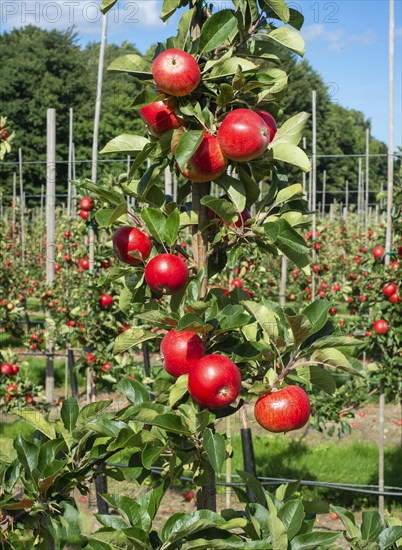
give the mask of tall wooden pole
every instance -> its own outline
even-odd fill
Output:
[[[281,307],[285,307],[286,303],[286,299],[287,277],[287,257],[284,255],[282,255],[281,264],[281,273],[280,290],[279,295],[280,305]]]
[[[164,176],[165,188],[165,195],[170,195],[173,199],[173,176],[170,170],[169,166],[165,168]]]
[[[19,173],[20,195],[20,210],[21,228],[20,226],[21,231],[20,235],[21,239],[21,261],[23,268],[25,265],[25,229],[24,218],[25,206],[24,201],[23,182],[22,159],[22,150],[20,147],[18,152],[19,156]]]
[[[40,257],[42,257],[43,247],[43,220],[44,200],[44,185],[41,185],[41,189],[40,206],[40,228],[41,232],[40,245]]]
[[[365,170],[365,203],[364,207],[365,215],[365,238],[367,243],[368,239],[369,219],[369,153],[370,131],[368,127],[366,130],[366,147]]]
[[[12,215],[13,227],[13,231],[15,231],[15,226],[16,216],[15,211],[16,213],[16,184],[17,176],[15,172],[13,174],[13,204]]]
[[[71,107],[69,110],[69,137],[68,160],[68,186],[67,209],[67,215],[68,221],[70,221],[71,215],[72,191],[72,187],[71,180],[73,179],[72,174],[73,145],[73,110]]]
[[[395,29],[394,0],[389,0],[389,115],[388,138],[387,186],[387,214],[386,218],[385,263],[387,266],[390,262],[390,257],[389,253],[392,246],[392,217],[393,195],[394,147],[394,41]],[[384,458],[385,438],[384,434],[385,422],[385,387],[384,380],[381,380],[380,389],[379,432],[379,492],[384,491]],[[379,495],[379,511],[382,516],[384,515],[384,496]]]
[[[323,180],[322,199],[322,218],[324,218],[325,214],[325,210],[326,192],[326,170],[324,170],[323,175]]]
[[[311,179],[311,200],[313,215],[313,229],[312,227],[313,235],[312,240],[314,245],[315,240],[316,228],[316,167],[316,139],[317,135],[316,114],[316,92],[314,89],[312,92],[312,156]],[[312,301],[314,301],[315,297],[316,286],[315,275],[313,271],[312,280]],[[313,260],[315,263],[316,255],[315,249],[313,245]]]
[[[55,190],[56,168],[56,109],[47,109],[47,172],[46,195],[46,284],[52,287],[54,280],[54,258],[55,236]],[[53,337],[47,333],[46,344],[46,400],[51,403],[54,398],[54,362],[53,358],[54,350],[54,346]]]

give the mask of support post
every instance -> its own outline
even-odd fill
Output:
[[[71,181],[73,178],[72,176],[73,172],[72,168],[73,152],[73,110],[71,107],[69,110],[69,136],[68,159],[68,185],[67,208],[67,213],[68,223],[70,222],[72,201],[72,186]]]
[[[47,286],[52,286],[54,282],[54,257],[55,235],[55,190],[56,168],[56,109],[47,109],[47,172],[46,195],[46,282]],[[47,402],[52,402],[54,398],[54,347],[53,336],[48,333],[46,339],[46,380],[45,384],[46,398]]]
[[[22,150],[20,147],[18,151],[19,157],[19,173],[20,195],[20,211],[21,223],[20,228],[21,234],[20,232],[21,244],[21,262],[23,267],[25,267],[25,221],[24,217],[25,209],[25,204],[23,188],[23,181],[22,158]]]
[[[326,192],[326,170],[324,170],[323,175],[323,180],[322,199],[322,218],[324,218],[325,214],[325,210]]]
[[[313,222],[312,227],[313,235],[312,239],[313,245],[313,260],[315,263],[316,255],[314,246],[316,235],[316,167],[316,144],[317,134],[316,111],[316,92],[314,89],[312,92],[312,165],[311,169],[312,193],[312,200]],[[315,299],[316,288],[315,273],[312,273],[312,301],[316,300]]]

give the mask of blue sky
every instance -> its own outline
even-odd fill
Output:
[[[388,25],[389,7],[388,0],[338,0],[334,1],[292,0],[287,3],[302,12],[305,18],[302,34],[306,42],[306,57],[314,68],[321,73],[333,100],[346,107],[361,110],[372,122],[372,135],[388,143]],[[99,0],[49,0],[42,2],[31,0],[0,0],[0,30],[5,31],[28,24],[34,24],[47,29],[64,29],[74,24],[83,44],[100,39],[101,24],[98,10]],[[176,34],[179,15],[175,15],[166,25],[158,19],[162,0],[120,0],[109,16],[108,41],[119,44],[124,40],[134,43],[143,53],[151,44]],[[402,145],[402,55],[402,0],[395,0],[395,145]],[[217,9],[232,6],[231,2],[223,0],[213,0]]]

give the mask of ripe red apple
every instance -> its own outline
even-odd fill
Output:
[[[277,124],[275,119],[271,114],[266,111],[260,110],[256,110],[255,112],[262,118],[267,125],[269,129],[270,137],[270,142],[272,142],[277,130]]]
[[[242,109],[235,109],[226,116],[220,126],[217,135],[220,146],[223,152],[229,159],[240,162],[245,162],[256,158],[262,155],[266,150],[269,144],[270,138],[269,139],[270,132],[268,126],[260,116],[252,110]]]
[[[153,76],[157,87],[167,94],[174,96],[186,96],[196,89],[201,79],[200,69],[194,57],[188,53],[179,49],[171,48],[159,54],[153,63],[152,70]]]
[[[389,283],[388,283],[383,287],[383,291],[384,295],[389,297],[396,293],[397,289],[397,287],[395,283],[391,282]]]
[[[242,280],[238,278],[234,278],[231,283],[231,286],[234,287],[238,288],[242,288],[243,286]]]
[[[79,214],[82,219],[87,219],[89,215],[89,212],[85,210],[80,210]]]
[[[145,271],[145,280],[151,289],[156,292],[168,295],[174,294],[185,288],[187,284],[189,276],[186,264],[178,256],[164,253],[166,254],[160,254],[151,259],[146,266]]]
[[[105,308],[109,308],[113,303],[113,298],[111,295],[107,294],[102,294],[99,300],[100,306]]]
[[[9,384],[6,388],[6,392],[11,395],[15,395],[18,389],[16,385],[14,384]]]
[[[89,260],[86,258],[82,258],[80,261],[80,265],[82,269],[87,270],[89,269],[90,265]]]
[[[333,316],[334,315],[337,313],[337,309],[335,307],[331,307],[329,310],[329,314]]]
[[[138,229],[130,226],[125,226],[118,229],[113,235],[113,248],[116,255],[119,260],[125,263],[132,264],[137,264],[141,263],[141,259],[130,255],[130,253],[135,251],[140,253],[142,260],[146,260],[149,256],[152,248],[152,244],[149,238],[145,233]]]
[[[66,231],[65,233],[64,231],[64,237],[67,239],[69,239],[71,235],[70,232]]]
[[[190,369],[194,362],[204,356],[205,351],[203,343],[201,339],[195,332],[187,331],[180,331],[170,330],[164,337],[161,342],[160,351],[164,358],[164,367],[167,372],[173,376],[177,377],[189,373]]]
[[[223,154],[219,144],[217,138],[205,132],[201,144],[186,164],[179,170],[183,175],[191,181],[197,183],[201,183],[211,181],[219,177],[227,169],[227,160]]]
[[[13,368],[11,364],[5,362],[1,365],[0,369],[1,373],[7,376],[13,375]]]
[[[105,362],[102,366],[101,370],[104,372],[108,372],[109,371],[111,367],[111,363],[109,362]]]
[[[399,303],[399,298],[397,293],[394,294],[389,297],[389,302],[394,303]]]
[[[148,131],[153,135],[157,137],[165,132],[181,127],[183,123],[183,120],[177,116],[174,110],[174,100],[159,100],[141,108],[139,112],[142,119],[146,124]]]
[[[79,205],[81,210],[89,212],[90,211],[94,208],[94,206],[92,198],[88,196],[81,198]]]
[[[27,405],[29,405],[33,403],[34,401],[34,399],[32,395],[30,394],[25,394],[25,401]]]
[[[235,363],[225,356],[215,354],[205,356],[198,360],[190,367],[188,383],[189,392],[192,398],[198,403],[204,407],[214,410],[223,408],[228,406],[236,399],[240,392],[241,386],[241,377],[240,372]]]
[[[299,429],[307,423],[310,415],[310,403],[308,395],[303,389],[298,386],[288,386],[280,390],[262,396],[257,400],[254,410],[255,417],[259,424],[270,432],[286,432]]]
[[[381,246],[376,246],[372,251],[373,256],[377,259],[381,259],[383,257],[384,253],[384,248]]]
[[[385,320],[381,319],[380,320],[376,320],[373,325],[373,328],[376,333],[382,335],[386,333],[388,331],[389,327],[388,323]]]

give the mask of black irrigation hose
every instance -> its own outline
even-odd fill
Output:
[[[340,485],[332,483],[311,481],[312,480],[283,479],[278,478],[257,478],[263,486],[273,486],[291,482],[297,482],[301,485],[331,488],[345,491],[377,495],[402,497],[402,488],[399,488],[401,492],[385,491],[376,491],[368,489],[363,489],[359,487],[366,487],[364,486],[350,486]],[[217,481],[216,486],[233,487],[243,487],[247,485],[243,482],[221,482]],[[112,467],[129,468],[128,464],[110,463],[107,462],[106,465]],[[161,474],[162,468],[154,467],[150,470],[155,474]],[[181,475],[180,480],[183,481],[193,482],[192,478]]]

